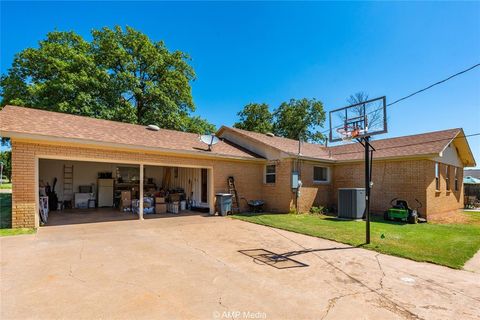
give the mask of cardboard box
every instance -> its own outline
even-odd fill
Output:
[[[155,213],[158,214],[163,214],[167,212],[167,204],[165,203],[161,204],[156,204],[155,207]]]
[[[130,203],[131,199],[131,191],[121,191],[121,196],[122,202],[125,201],[129,201]]]
[[[169,197],[170,197],[170,201],[172,202],[176,202],[180,200],[180,194],[170,194]]]
[[[165,203],[165,197],[155,197],[155,203],[157,204],[161,204]]]

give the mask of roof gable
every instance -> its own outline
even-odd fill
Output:
[[[223,126],[218,130],[217,135],[221,136],[226,131],[227,131],[241,135],[269,147],[274,148],[289,155],[297,156],[300,148],[300,154],[304,157],[325,160],[332,160],[328,149],[324,146],[318,144],[303,142],[299,145],[299,140],[290,139],[276,136],[271,136],[261,133],[253,132],[230,127]]]

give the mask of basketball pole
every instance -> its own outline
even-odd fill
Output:
[[[370,203],[370,148],[369,138],[368,136],[363,138],[364,142],[365,154],[365,190],[366,190],[365,194],[365,198],[366,202],[365,201],[366,229],[366,244],[370,244],[370,209],[369,211]]]
[[[376,151],[374,147],[369,143],[371,137],[367,136],[356,140],[364,146],[365,154],[365,209],[366,231],[366,244],[370,244],[370,199],[371,189],[372,173],[373,155],[373,151]]]

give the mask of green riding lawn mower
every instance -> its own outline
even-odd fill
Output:
[[[384,220],[388,220],[403,221],[411,224],[415,224],[419,222],[426,222],[426,219],[419,217],[418,209],[422,207],[422,205],[417,198],[415,200],[418,205],[415,209],[410,208],[408,202],[405,200],[395,198],[390,201],[392,207],[386,211],[385,210],[384,216]]]

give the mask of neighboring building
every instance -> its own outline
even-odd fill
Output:
[[[480,169],[468,169],[464,171],[464,175],[465,177],[469,176],[478,179],[480,179]]]
[[[464,181],[463,179],[465,200],[464,199],[465,207],[470,209],[475,208],[480,208],[480,179],[479,179],[470,175],[464,175]],[[465,170],[465,174],[468,171],[471,174],[475,170]]]
[[[50,182],[58,176],[57,194],[61,200],[69,195],[67,179],[63,178],[66,168],[73,165],[75,169],[74,188],[95,183],[99,172],[107,171],[118,177],[128,177],[138,182],[140,199],[150,185],[183,188],[188,197],[198,205],[214,210],[215,193],[227,191],[227,177],[234,176],[239,198],[266,200],[266,211],[285,212],[298,205],[299,211],[308,211],[312,205],[335,206],[339,187],[363,187],[363,150],[359,143],[328,147],[226,127],[222,127],[217,134],[222,140],[210,150],[198,140],[198,135],[169,130],[152,131],[142,126],[6,105],[0,112],[0,135],[11,138],[12,148],[13,191],[12,220],[13,227],[31,227],[39,225],[38,210],[40,183]],[[463,207],[463,168],[476,165],[462,129],[452,129],[418,135],[372,141],[375,148],[373,170],[372,211],[384,211],[389,205],[390,198],[400,197],[412,203],[416,197],[423,203],[422,214],[428,216],[441,212],[456,210]],[[298,171],[303,184],[298,201],[291,187],[292,171]],[[128,169],[137,168],[138,177]],[[240,201],[243,210],[247,210],[245,201]]]

